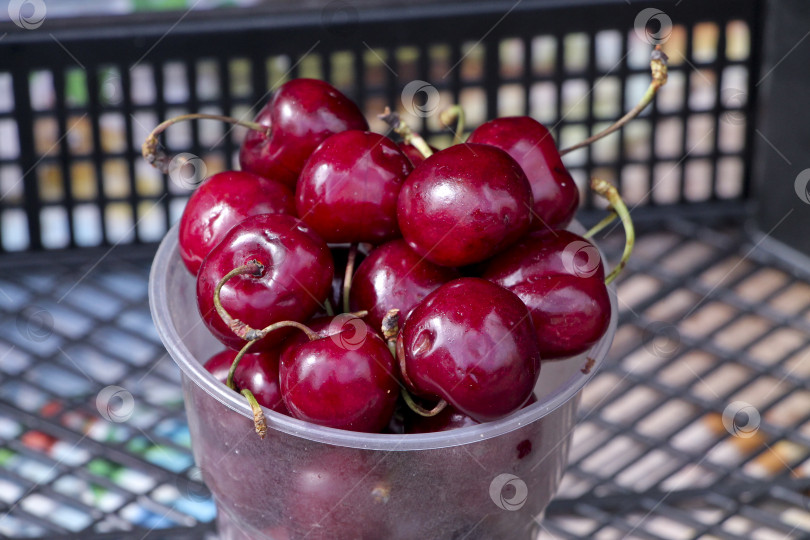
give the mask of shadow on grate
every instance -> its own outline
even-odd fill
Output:
[[[548,509],[541,538],[798,538],[810,533],[810,458],[810,284],[797,278],[791,266],[762,254],[745,236],[734,229],[708,228],[680,221],[640,235],[634,258],[618,289],[621,321],[609,362],[585,390],[568,471],[557,499]],[[0,328],[0,534],[15,538],[202,538],[213,531],[214,505],[193,464],[177,369],[161,346],[149,317],[146,288],[148,255],[128,258],[111,257],[82,266],[53,261],[48,264],[0,270],[0,294],[4,297]],[[610,234],[604,241],[610,260],[617,260],[622,237]]]

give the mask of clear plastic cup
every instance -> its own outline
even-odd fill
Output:
[[[536,539],[544,510],[556,492],[566,466],[581,390],[605,358],[615,333],[617,321],[615,294],[611,294],[612,316],[607,334],[586,354],[544,364],[535,391],[538,401],[501,420],[439,433],[401,435],[357,433],[318,426],[265,409],[269,434],[263,441],[254,432],[251,411],[243,397],[224,386],[202,367],[202,363],[224,347],[209,334],[198,313],[195,296],[195,281],[180,260],[176,225],[165,237],[154,259],[149,282],[150,307],[159,335],[182,372],[183,389],[195,460],[216,501],[221,539],[328,540],[472,539]]]

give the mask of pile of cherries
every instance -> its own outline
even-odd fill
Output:
[[[262,407],[320,425],[363,432],[414,433],[449,429],[502,418],[530,403],[543,363],[585,352],[606,332],[611,314],[603,262],[589,239],[566,230],[579,205],[579,192],[547,128],[529,117],[496,118],[475,129],[464,142],[435,151],[390,112],[384,117],[401,137],[397,140],[372,132],[357,105],[323,80],[295,79],[281,86],[254,120],[240,151],[241,171],[225,171],[207,178],[190,197],[179,225],[180,255],[195,279],[199,311],[207,327],[228,349],[213,356],[205,365],[213,375],[246,397],[255,411],[257,432],[265,434]],[[157,160],[155,135],[144,144],[147,160]]]

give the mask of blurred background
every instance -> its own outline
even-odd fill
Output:
[[[807,108],[810,7],[800,0],[634,1],[497,0],[386,2],[367,0],[300,1],[10,0],[0,8],[0,310],[0,534],[13,538],[199,538],[213,534],[214,505],[193,464],[177,371],[151,326],[145,284],[156,245],[179,217],[190,192],[205,176],[234,166],[244,131],[210,121],[173,125],[162,140],[174,160],[169,175],[159,173],[140,158],[140,144],[157,122],[182,113],[203,112],[251,118],[280,84],[294,77],[325,78],[358,102],[376,132],[387,131],[376,115],[389,105],[438,148],[453,138],[438,121],[438,112],[457,102],[465,108],[469,130],[495,116],[528,114],[550,127],[561,149],[605,128],[635,105],[648,87],[650,51],[659,43],[669,58],[669,80],[648,109],[620,132],[564,157],[583,194],[579,220],[588,225],[604,217],[603,205],[585,189],[592,175],[617,184],[640,229],[636,253],[618,285],[620,326],[609,361],[585,391],[570,463],[559,497],[547,511],[540,538],[804,538],[810,535],[810,408],[809,161],[810,125]],[[613,228],[599,239],[613,262],[622,251],[623,235]],[[418,92],[405,91],[410,81],[423,81]]]

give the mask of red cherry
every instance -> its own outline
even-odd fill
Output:
[[[313,79],[294,79],[280,86],[255,118],[256,122],[272,129],[269,135],[256,131],[248,131],[241,148],[239,158],[243,170],[280,181],[293,188],[304,163],[315,148],[330,135],[349,129],[368,130],[368,125],[360,110],[352,101],[326,82]]]
[[[406,142],[400,142],[398,145],[400,149],[406,156],[410,161],[415,168],[425,160],[425,157],[420,150],[417,149],[413,144]],[[439,150],[432,146],[433,145],[428,145],[432,152],[436,152]]]
[[[399,236],[397,221],[397,198],[401,185],[412,169],[410,162],[393,141],[381,135],[365,131],[350,130],[333,135],[327,139],[312,153],[301,172],[296,189],[296,206],[298,214],[309,226],[327,242],[336,243],[368,242],[376,244]]]
[[[255,329],[261,329],[273,323],[288,320],[304,322],[320,307],[329,293],[334,270],[331,255],[326,244],[297,218],[279,214],[262,214],[245,219],[232,229],[204,260],[197,277],[197,301],[202,318],[212,334],[229,347],[239,350],[245,343],[222,319],[214,308],[214,290],[220,280],[231,271],[255,259],[265,267],[261,276],[239,275],[232,278],[222,287],[220,296],[222,305],[228,314]],[[270,333],[254,345],[252,351],[268,350],[281,342],[292,330],[284,329]]]
[[[426,260],[411,249],[404,240],[398,239],[377,247],[369,255],[359,266],[353,277],[350,292],[351,310],[367,310],[368,314],[363,320],[376,331],[380,330],[383,319],[390,309],[396,308],[400,310],[400,321],[404,321],[414,307],[430,293],[444,283],[460,277],[455,269],[436,265]]]
[[[518,240],[530,227],[532,201],[529,183],[519,165],[504,151],[489,145],[473,144],[459,144],[435,153],[414,169],[403,185],[398,198],[398,221],[403,236],[413,250],[430,261],[443,266],[462,266],[484,260]]]
[[[418,395],[443,399],[478,422],[494,420],[521,408],[531,395],[540,372],[540,357],[539,346],[529,311],[516,295],[499,286],[480,278],[459,278],[438,288],[413,310],[403,326],[397,341],[397,354],[403,378],[409,389]]]
[[[244,219],[252,215],[277,213],[295,215],[295,206],[293,193],[281,183],[248,172],[226,171],[214,175],[205,180],[191,195],[179,223],[179,252],[186,266],[192,274],[196,275],[203,260],[213,247],[217,245],[231,228]]]
[[[579,192],[573,179],[563,163],[553,138],[547,128],[529,116],[497,118],[481,125],[470,134],[466,142],[488,144],[503,149],[519,163],[526,174],[531,186],[534,203],[533,208],[535,215],[534,228],[561,228],[570,223],[579,205]]]
[[[267,352],[244,354],[234,374],[234,381],[238,389],[249,389],[260,405],[267,408],[286,415],[290,415],[282,399],[278,381],[279,351],[275,349]],[[223,383],[226,383],[229,370],[238,352],[228,349],[213,356],[203,366]]]
[[[611,310],[609,295],[604,280],[604,269],[597,249],[585,239],[571,232],[559,230],[555,231],[535,231],[508,250],[487,263],[482,276],[514,292],[530,309],[544,360],[567,357],[583,352],[599,340],[608,328]]]
[[[363,432],[380,432],[389,422],[394,410],[399,392],[394,361],[386,343],[360,319],[344,314],[331,319],[324,329],[325,321],[316,326],[319,335],[328,335],[314,341],[294,339],[284,346],[281,355],[280,378],[283,400],[294,417],[324,426]]]

